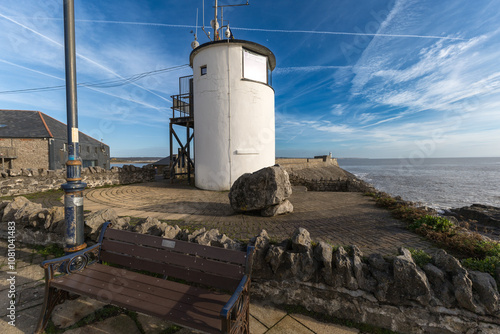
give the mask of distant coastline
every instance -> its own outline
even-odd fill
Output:
[[[109,160],[111,164],[146,164],[153,163],[161,159],[163,159],[159,157],[113,157]]]

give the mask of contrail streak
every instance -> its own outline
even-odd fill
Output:
[[[147,103],[129,98],[124,97],[107,92],[93,87],[89,87],[83,86],[86,88],[103,94],[121,99],[127,101],[139,104],[149,108],[158,110],[159,111],[166,108],[163,108],[157,107]],[[0,62],[13,66],[17,67],[49,77],[57,79],[63,81],[66,79],[59,77],[43,72],[20,65],[1,59],[0,58]]]
[[[46,76],[60,80],[64,80],[63,81],[65,80],[61,78],[50,74],[33,69],[20,65],[14,63],[1,59],[0,58],[0,62],[13,66],[17,67],[33,72]]]
[[[291,67],[277,67],[274,71],[273,73],[280,74],[287,74],[293,72],[308,72],[325,70],[336,69],[340,69],[351,68],[354,66],[327,66],[329,65],[323,66],[315,65],[313,66]]]
[[[270,29],[250,28],[230,27],[234,30],[253,31],[267,32],[290,33],[294,33],[315,34],[338,35],[368,36],[379,37],[391,37],[414,38],[442,39],[449,40],[466,40],[466,39],[454,37],[449,37],[426,35],[398,34],[391,34],[369,33],[341,32],[327,31],[321,31],[299,30],[284,30]]]
[[[287,33],[316,34],[331,35],[341,35],[364,36],[382,37],[411,38],[435,39],[448,40],[468,40],[463,38],[428,35],[400,34],[392,34],[370,33],[347,32],[331,31],[298,30],[272,29],[238,27],[232,26],[231,30],[252,31],[264,32]],[[100,20],[77,20],[79,22],[113,24],[134,25],[179,28],[198,28],[194,25],[166,24],[162,23],[122,21]],[[58,18],[45,18],[49,20],[63,20]]]
[[[0,17],[1,17],[21,27],[26,29],[58,46],[64,48],[63,44],[60,43],[52,39],[51,38],[36,31],[19,22],[0,13]],[[76,53],[77,56],[106,71],[112,74],[121,79],[125,79],[124,78],[112,70],[100,64],[93,60],[78,53]],[[145,90],[150,93],[164,100],[165,101],[170,103],[171,101],[165,98],[142,86],[135,83],[131,84],[135,86]]]

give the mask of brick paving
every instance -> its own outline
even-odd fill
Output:
[[[85,190],[84,210],[96,211],[100,209],[113,208],[119,216],[127,216],[145,218],[149,216],[168,221],[181,227],[208,228],[216,228],[230,237],[245,241],[257,235],[264,228],[276,242],[290,237],[296,227],[303,227],[309,231],[314,241],[325,241],[337,245],[356,245],[365,253],[379,252],[385,255],[395,255],[400,246],[424,249],[432,252],[433,246],[419,236],[405,229],[404,224],[390,216],[389,212],[374,205],[374,200],[359,193],[331,192],[309,192],[301,187],[295,187],[290,200],[294,206],[294,213],[270,218],[253,215],[236,214],[231,209],[227,192],[204,191],[183,183],[171,184],[167,180],[108,188]]]

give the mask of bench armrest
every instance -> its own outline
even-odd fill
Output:
[[[71,253],[61,257],[44,261],[39,265],[45,269],[45,275],[46,281],[50,281],[53,278],[54,272],[58,271],[64,274],[69,274],[83,270],[87,266],[99,261],[101,244],[106,230],[110,224],[110,222],[105,222],[102,226],[99,238],[98,243],[94,245],[73,253]]]
[[[249,278],[246,274],[240,282],[237,288],[231,297],[221,311],[221,317],[225,319],[229,318],[230,314],[237,303],[238,301],[243,302],[245,301],[241,300],[244,296],[243,297],[243,292],[248,289],[247,283],[249,283]],[[242,307],[245,305],[241,305]]]
[[[83,269],[88,265],[92,264],[98,261],[101,243],[99,243],[92,246],[76,252],[57,258],[49,260],[44,261],[39,265],[46,270],[49,270],[52,276],[55,271],[58,271],[65,274],[70,274],[79,271]]]

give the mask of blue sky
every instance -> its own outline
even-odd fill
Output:
[[[500,1],[434,0],[402,1],[331,1],[249,0],[250,6],[226,9],[224,13],[236,38],[260,43],[273,51],[278,61],[272,78],[276,96],[276,156],[311,156],[330,152],[337,157],[400,158],[500,156]],[[199,26],[202,22],[202,0],[169,1],[135,0],[75,0],[78,82],[103,82],[187,64],[196,21],[196,9],[199,8]],[[64,85],[63,15],[62,0],[1,0],[0,8],[0,109],[38,110],[66,123],[65,89],[22,93],[4,93],[8,91]],[[79,129],[111,146],[111,156],[168,156],[168,119],[171,114],[171,96],[178,92],[178,77],[191,74],[191,69],[185,66],[176,70],[159,72],[120,86],[103,84],[78,88]],[[212,18],[212,0],[206,0],[206,23]],[[209,41],[198,28],[199,42]],[[220,0],[222,4],[242,3],[246,1]]]

